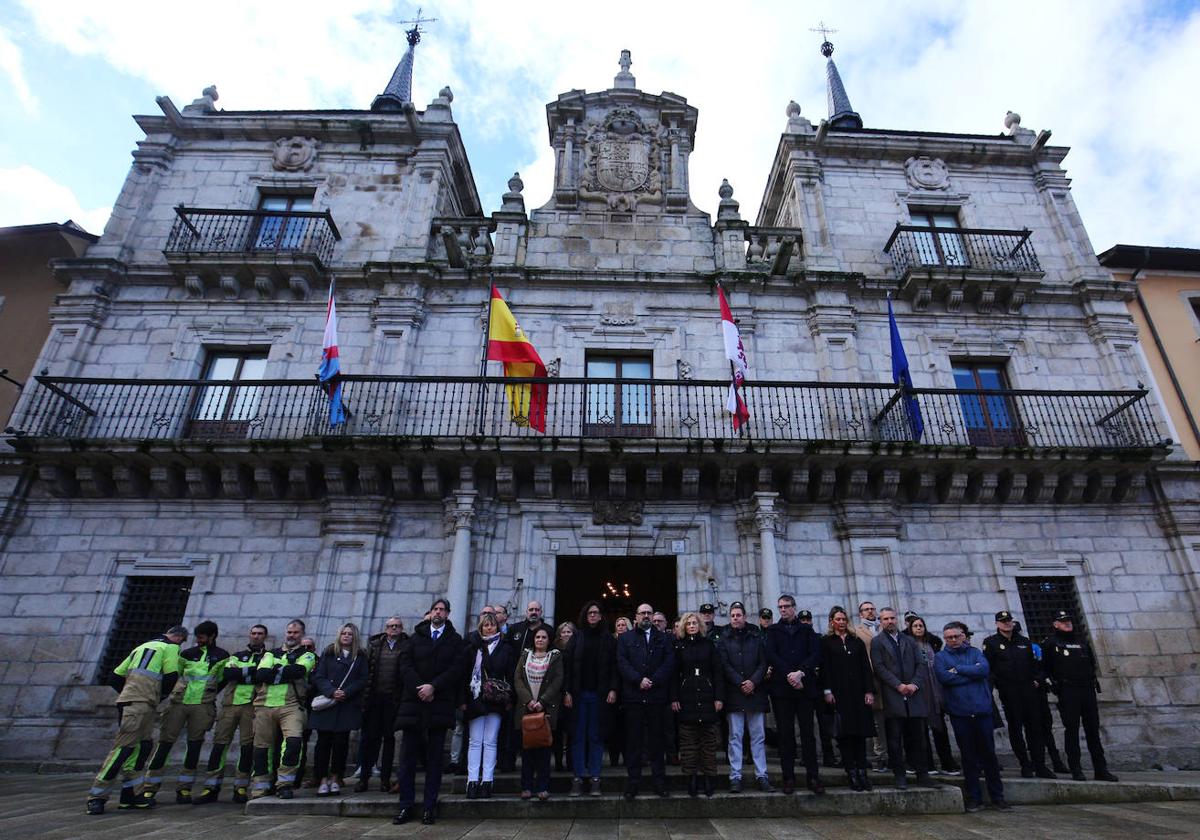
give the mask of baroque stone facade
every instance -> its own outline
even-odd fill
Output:
[[[809,122],[792,102],[754,224],[724,183],[716,221],[692,204],[688,165],[699,114],[681,95],[639,91],[626,54],[611,89],[563,93],[546,110],[557,165],[552,196],[530,212],[515,174],[499,210],[485,216],[445,89],[425,110],[217,112],[214,91],[181,111],[161,97],[162,115],[137,117],[145,135],[103,237],[81,258],[55,264],[63,288],[37,368],[48,373],[18,406],[0,469],[0,748],[5,758],[82,757],[107,742],[111,692],[95,682],[128,578],[144,575],[191,578],[184,621],[217,620],[230,644],[255,620],[278,629],[298,614],[321,641],[347,618],[374,629],[392,612],[416,619],[435,595],[450,594],[459,627],[486,602],[542,599],[550,616],[572,617],[563,585],[625,558],[659,570],[668,613],[706,602],[769,604],[784,590],[816,614],[867,598],[986,631],[999,608],[1023,615],[1038,604],[1022,580],[1068,581],[1100,654],[1106,733],[1118,761],[1195,764],[1200,631],[1196,630],[1200,482],[1164,435],[1126,303],[1133,290],[1098,265],[1060,165],[1068,152],[1010,120],[1006,135],[935,134]],[[498,287],[551,371],[545,434],[512,421],[502,385],[478,380],[489,281]],[[724,285],[749,357],[750,433],[733,433],[724,406],[729,371],[719,334],[715,282]],[[347,380],[348,424],[330,429],[314,382],[330,281],[336,281],[341,361]],[[915,443],[892,380],[887,294],[891,291],[925,427]],[[262,385],[206,387],[220,355],[260,364]]]

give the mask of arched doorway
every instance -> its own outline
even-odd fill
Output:
[[[556,558],[555,601],[556,621],[576,621],[580,609],[587,600],[595,599],[603,605],[607,624],[611,627],[618,615],[633,619],[637,604],[648,603],[673,619],[677,610],[676,556],[595,556],[561,555]]]

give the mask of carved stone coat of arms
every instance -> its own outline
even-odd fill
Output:
[[[605,200],[611,210],[635,210],[639,203],[661,203],[662,192],[659,162],[660,143],[656,129],[647,126],[636,112],[630,109],[615,109],[607,114],[603,121],[590,127],[587,137],[583,180],[580,190],[580,197]]]

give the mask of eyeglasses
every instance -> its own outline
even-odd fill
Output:
[[[387,624],[385,629],[403,629],[401,624],[396,623],[394,624]]]

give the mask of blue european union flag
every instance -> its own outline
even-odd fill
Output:
[[[890,294],[888,300],[888,310],[893,382],[901,388],[903,395],[901,400],[906,412],[913,441],[921,441],[924,425],[918,401],[911,393],[913,386],[908,362],[894,314]]]

